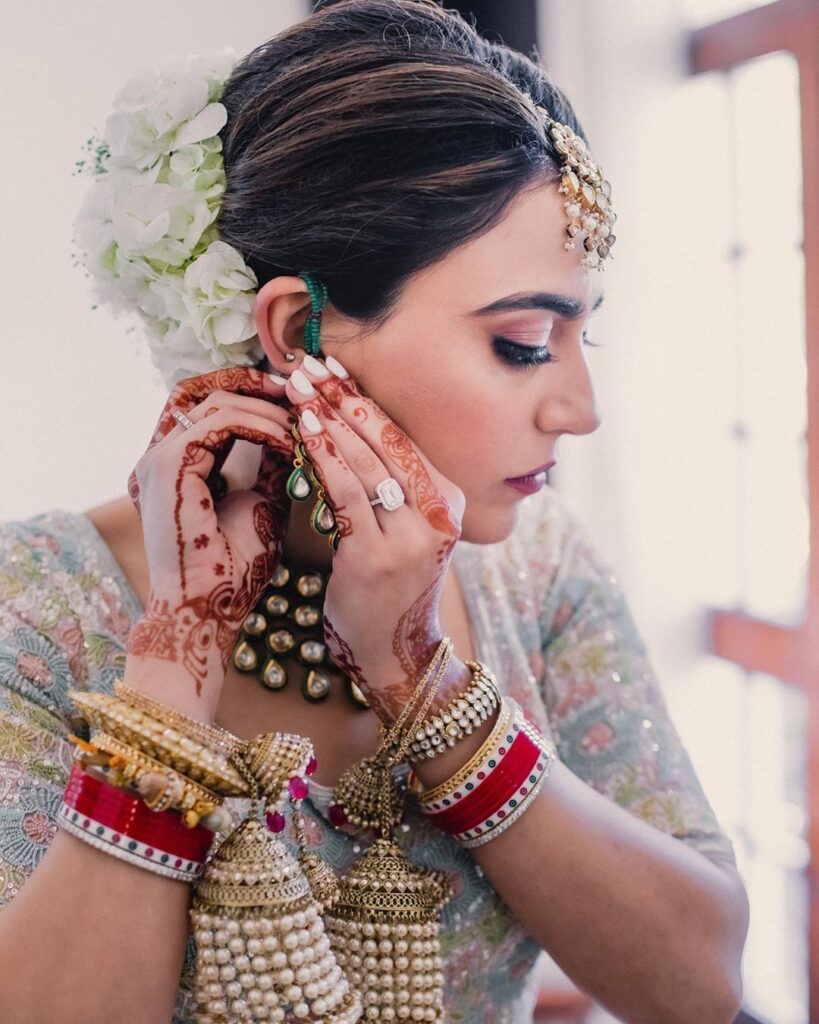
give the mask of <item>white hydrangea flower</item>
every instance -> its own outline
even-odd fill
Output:
[[[214,225],[226,183],[219,132],[226,124],[227,110],[219,101],[235,59],[230,50],[222,54],[188,58],[182,64],[136,74],[116,95],[114,112],[107,118],[97,176],[75,223],[75,240],[84,253],[84,264],[94,280],[95,298],[118,313],[136,312],[148,330],[152,359],[170,388],[178,380],[225,365],[256,365],[264,355],[256,333],[253,310],[258,280],[237,251],[219,239]]]

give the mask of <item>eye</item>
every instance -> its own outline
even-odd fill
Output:
[[[543,364],[557,361],[557,357],[551,354],[546,346],[532,346],[520,344],[496,335],[493,339],[493,348],[497,356],[508,365],[516,369],[528,369]],[[591,341],[584,332],[582,343],[591,347],[603,347],[598,343]]]

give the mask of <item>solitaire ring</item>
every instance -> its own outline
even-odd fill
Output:
[[[381,505],[385,511],[392,511],[397,509],[405,503],[405,495],[398,481],[391,477],[388,477],[377,485],[375,489],[377,497],[370,501],[371,506]]]
[[[194,425],[192,421],[183,413],[179,410],[173,410],[172,415],[182,427],[183,427],[187,430],[192,428]]]

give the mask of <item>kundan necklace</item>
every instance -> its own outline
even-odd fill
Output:
[[[265,687],[271,690],[282,690],[292,678],[298,678],[303,696],[310,702],[319,702],[327,698],[331,689],[330,660],[323,629],[323,597],[330,574],[312,570],[296,573],[280,562],[254,609],[245,618],[230,661],[242,673],[255,673]],[[364,710],[370,707],[364,694],[354,681],[345,677],[346,692],[353,703]]]

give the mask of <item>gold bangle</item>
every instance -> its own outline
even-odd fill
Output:
[[[414,704],[417,695],[423,692],[423,687],[426,683],[434,664],[437,659],[438,651],[442,651],[440,658],[429,685],[429,690],[420,709],[413,720],[412,724],[401,733],[395,751],[390,759],[391,763],[396,764],[403,760],[410,745],[412,736],[427,713],[438,690],[449,662],[453,649],[453,645],[447,636],[442,642],[430,666],[416,689],[410,704]]]
[[[247,795],[247,784],[223,751],[214,750],[179,732],[175,728],[155,719],[116,696],[98,692],[70,691],[69,695],[86,721],[94,728],[110,735],[192,780],[222,795]]]
[[[481,746],[465,765],[449,778],[429,790],[421,789],[416,795],[419,801],[424,804],[438,801],[457,789],[478,767],[491,749],[498,741],[504,730],[508,728],[512,720],[520,711],[519,705],[510,698],[505,695],[501,697],[499,714],[490,734]]]
[[[123,782],[136,787],[143,776],[150,774],[162,774],[170,780],[180,780],[182,787],[182,796],[173,806],[183,813],[183,820],[188,812],[194,812],[200,818],[222,804],[222,799],[215,793],[183,776],[179,773],[106,733],[98,732],[93,735],[92,741],[95,746],[113,757],[115,761],[111,768],[117,778]],[[165,809],[156,800],[153,805],[143,798],[144,802],[154,810]],[[125,764],[117,763],[117,759]]]
[[[494,677],[487,667],[476,661],[466,661],[466,665],[470,670],[472,678],[469,686],[429,719],[422,721],[415,730],[409,749],[414,760],[432,759],[444,753],[490,717],[500,702],[500,691]]]
[[[113,686],[114,692],[128,704],[159,722],[169,725],[206,747],[223,751],[228,756],[232,756],[241,745],[243,741],[233,734],[217,726],[212,726],[188,716],[129,686],[122,680],[115,680]]]

